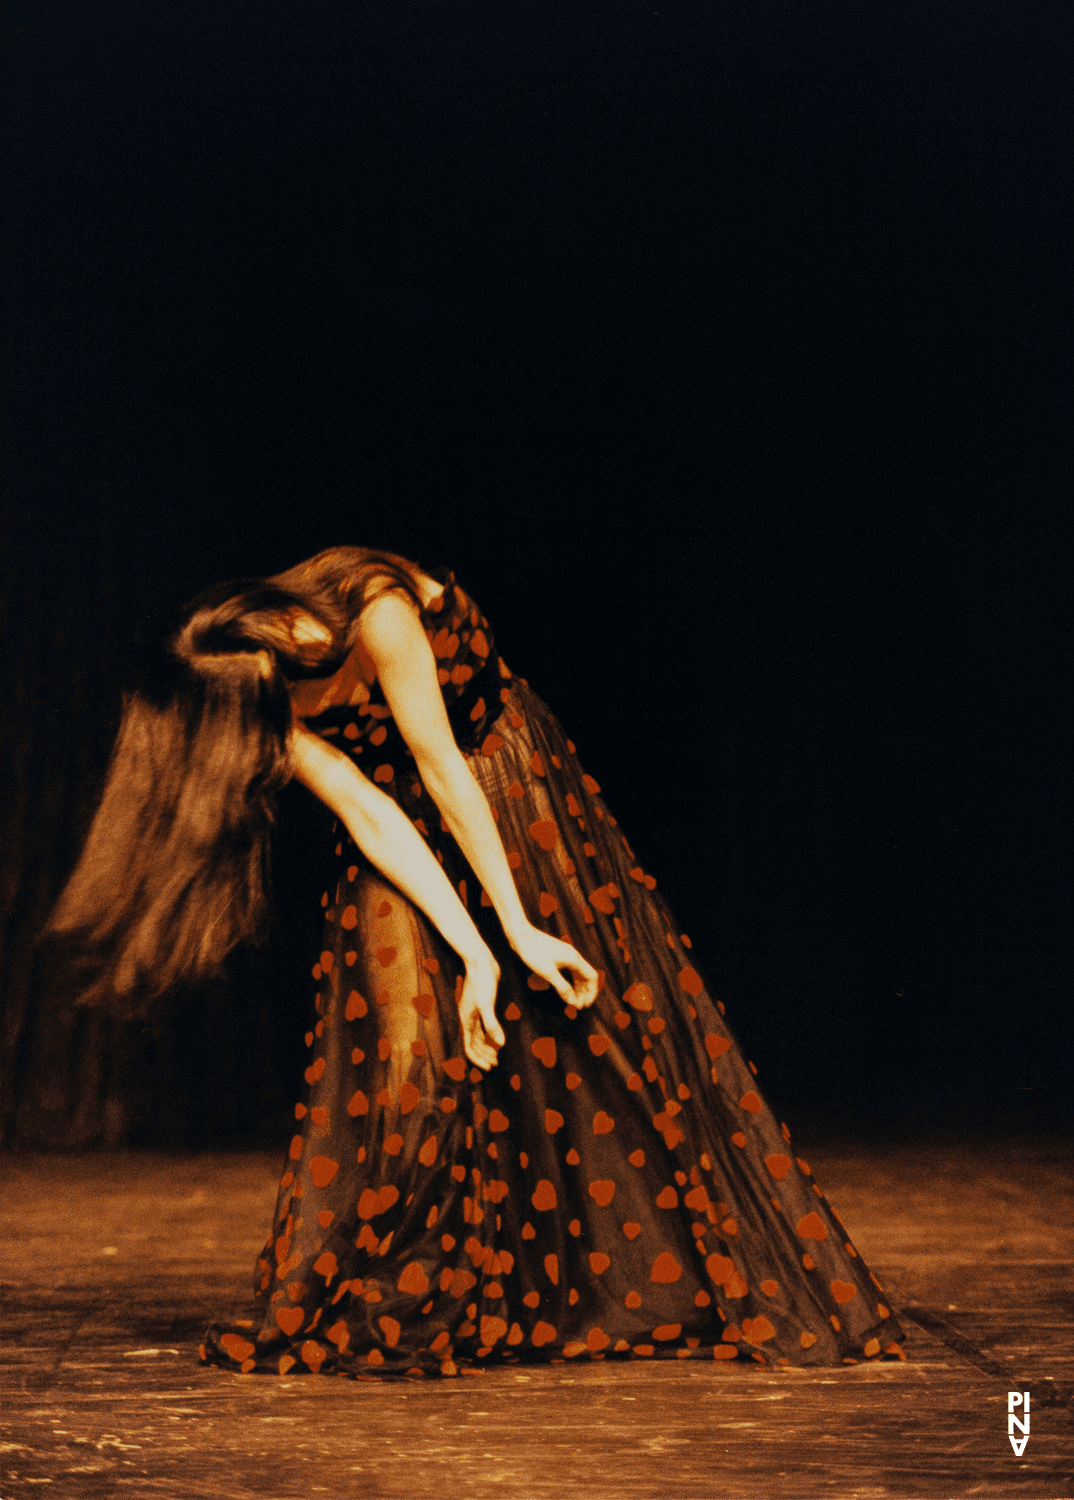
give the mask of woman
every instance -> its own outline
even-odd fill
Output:
[[[360,1376],[455,1374],[460,1366],[512,1360],[666,1356],[817,1365],[898,1355],[902,1332],[810,1173],[765,1105],[675,922],[550,710],[498,655],[488,622],[450,574],[437,576],[389,554],[340,547],[268,581],[224,585],[198,598],[154,655],[128,705],[101,810],[53,926],[85,934],[106,958],[94,992],[144,997],[186,975],[210,974],[233,945],[260,929],[274,792],[293,773],[337,814],[323,893],[324,935],[306,1044],[309,1062],[269,1239],[256,1268],[257,1322],[207,1331],[202,1358],[246,1372],[328,1371]]]

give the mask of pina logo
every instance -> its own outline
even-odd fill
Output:
[[[1016,1456],[1022,1456],[1029,1439],[1030,1429],[1030,1392],[1008,1391],[1008,1434]],[[1021,1408],[1022,1417],[1015,1415],[1017,1408]],[[1015,1436],[1016,1429],[1023,1435]]]

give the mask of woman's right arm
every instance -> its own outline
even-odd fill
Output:
[[[397,804],[369,781],[347,756],[298,723],[290,739],[296,777],[338,815],[370,862],[429,918],[465,964],[466,975],[459,1005],[467,1057],[480,1068],[489,1068],[496,1063],[496,1050],[506,1039],[493,1011],[499,967],[427,844]]]

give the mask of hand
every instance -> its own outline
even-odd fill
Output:
[[[458,1000],[458,1005],[465,1053],[471,1063],[485,1071],[495,1066],[498,1058],[498,1048],[504,1044],[505,1035],[495,1015],[495,1001],[500,969],[490,955],[488,959],[467,965]]]
[[[530,925],[511,945],[525,964],[554,988],[566,1005],[581,1009],[592,1005],[597,996],[598,972],[570,945]],[[560,970],[566,970],[575,976],[573,986],[563,976]]]

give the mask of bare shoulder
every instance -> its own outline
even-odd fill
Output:
[[[444,585],[418,570],[413,570],[413,580],[423,608],[427,607],[444,592]],[[411,608],[415,609],[412,597],[403,588],[389,588],[364,607],[362,618],[374,611],[386,601],[395,601]]]
[[[427,666],[424,658],[429,649],[419,611],[412,597],[401,589],[391,589],[381,594],[363,609],[359,622],[358,638],[342,666],[329,679],[313,679],[292,683],[289,689],[294,713],[297,719],[312,718],[331,708],[368,702],[373,685],[385,667]],[[416,580],[423,607],[439,596],[444,587],[435,580],[419,573]]]
[[[415,570],[415,581],[422,599],[422,603],[425,608],[435,599],[439,597],[444,593],[445,585],[419,571]]]
[[[411,652],[425,637],[420,614],[413,599],[401,589],[390,589],[380,595],[363,608],[359,624],[360,641],[374,661]],[[443,586],[425,575],[418,575],[416,580],[423,606],[427,606],[443,592]]]

